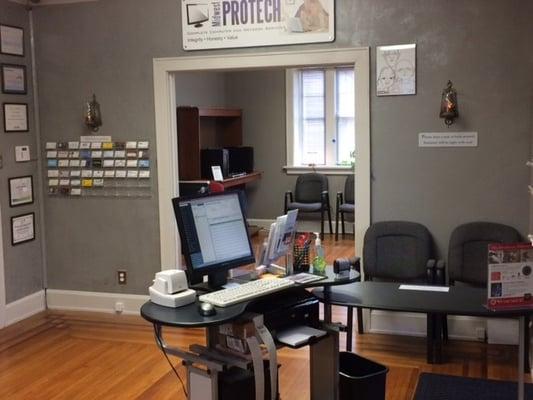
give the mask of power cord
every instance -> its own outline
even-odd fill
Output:
[[[184,393],[186,398],[188,398],[188,394],[183,381],[181,377],[171,361],[166,352],[162,342],[158,333],[158,329],[154,324],[154,331],[156,340],[161,350],[172,369],[173,370],[181,385],[181,387]]]

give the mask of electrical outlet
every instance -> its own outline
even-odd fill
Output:
[[[117,272],[118,284],[123,285],[125,285],[127,282],[127,274],[126,270],[117,270]]]

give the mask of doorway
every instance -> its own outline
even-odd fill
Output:
[[[6,312],[5,310],[6,306],[5,289],[4,266],[3,240],[2,229],[2,219],[1,208],[0,211],[0,330],[5,326]]]
[[[181,72],[219,71],[223,72],[275,68],[289,68],[336,65],[354,65],[355,102],[356,116],[355,120],[357,169],[355,183],[355,196],[357,205],[355,215],[355,253],[361,256],[364,232],[370,223],[370,121],[369,98],[369,48],[364,48],[336,49],[275,53],[236,54],[232,55],[170,58],[154,59],[154,91],[157,149],[160,242],[161,268],[180,268],[180,248],[173,210],[170,199],[179,195],[176,109],[175,74]]]

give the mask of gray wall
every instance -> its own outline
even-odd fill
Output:
[[[29,116],[29,133],[4,133],[3,111],[0,112],[0,153],[3,158],[3,167],[0,171],[0,205],[2,217],[2,222],[5,272],[6,302],[7,304],[43,289],[41,245],[41,236],[39,218],[40,189],[38,183],[36,153],[35,126],[33,120],[33,88],[31,82],[31,65],[29,19],[28,14],[23,6],[4,0],[0,0],[0,23],[24,28],[25,50],[25,57],[19,57],[0,54],[0,63],[7,63],[25,65],[27,69],[28,95],[12,95],[0,93],[0,103],[11,102],[27,103]],[[8,179],[13,177],[33,175],[34,191],[34,204],[12,208],[9,206]],[[11,216],[35,212],[36,240],[13,246],[11,244]],[[15,146],[30,145],[31,162],[15,163]]]
[[[416,96],[376,97],[373,82],[371,95],[372,153],[372,220],[403,219],[423,222],[434,233],[440,251],[445,254],[450,232],[456,224],[484,218],[510,224],[526,233],[529,211],[527,190],[529,171],[523,165],[530,153],[532,87],[529,16],[533,13],[533,3],[516,0],[471,0],[451,5],[438,0],[406,0],[395,2],[380,0],[338,0],[336,4],[336,42],[329,44],[261,48],[261,52],[336,47],[371,46],[373,60],[376,45],[417,42],[418,92]],[[105,119],[103,133],[112,134],[115,139],[146,138],[155,143],[152,71],[152,57],[255,52],[256,48],[186,53],[181,48],[179,2],[172,0],[149,2],[141,0],[107,0],[103,1],[41,8],[36,10],[37,56],[41,96],[43,140],[76,138],[83,132],[80,116],[84,100],[94,91],[99,95]],[[151,200],[46,200],[49,274],[51,288],[144,293],[153,273],[160,268],[156,187]],[[459,92],[461,119],[450,130],[475,130],[479,132],[479,147],[474,149],[418,149],[417,136],[420,131],[443,131],[445,125],[437,117],[441,91],[448,79],[452,79]],[[284,163],[284,141],[275,144],[263,136],[249,136],[245,132],[245,141],[269,150],[277,169]],[[126,265],[130,273],[130,285],[121,288],[115,285],[115,269]],[[255,196],[279,211],[280,193],[272,192],[271,197]],[[291,185],[291,178],[264,177],[265,188],[272,182]],[[262,118],[253,104],[247,113]],[[258,168],[266,162],[258,153]],[[372,83],[375,67],[372,63]],[[267,98],[266,105],[275,101]]]

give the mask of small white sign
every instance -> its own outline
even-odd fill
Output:
[[[221,169],[221,167],[217,165],[218,166],[213,166],[211,167],[213,176],[213,179],[216,181],[223,181],[223,175]]]
[[[29,146],[16,146],[15,149],[15,161],[18,162],[25,162],[30,161],[30,151]]]
[[[419,134],[419,147],[478,147],[478,132],[430,132],[426,133],[424,132]]]
[[[423,291],[436,292],[449,292],[449,287],[441,286],[418,285],[413,285],[403,284],[399,286],[400,291],[401,290]]]

